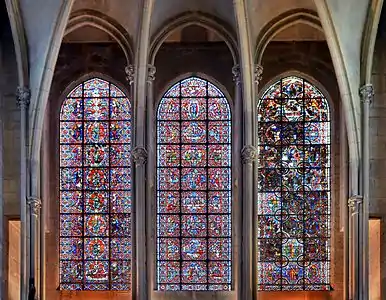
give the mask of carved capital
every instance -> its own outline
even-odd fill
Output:
[[[144,147],[138,146],[133,149],[131,153],[133,158],[134,163],[137,165],[142,165],[146,163],[147,159],[147,151]]]
[[[245,145],[241,151],[241,156],[243,164],[253,163],[256,159],[257,155],[257,151],[255,147],[251,145]]]
[[[156,67],[153,65],[149,64],[148,66],[147,81],[148,83],[152,83],[155,79]]]
[[[134,83],[135,69],[134,65],[131,64],[125,67],[126,79],[128,81],[129,85],[132,85]]]
[[[373,100],[374,94],[374,92],[372,84],[367,84],[363,86],[359,89],[359,91],[360,97],[362,102],[371,104]]]
[[[236,85],[240,84],[241,80],[240,71],[240,66],[238,65],[236,65],[232,67],[233,81],[234,81]]]
[[[18,88],[17,86],[16,96],[17,100],[17,104],[19,108],[27,108],[30,102],[31,94],[31,92],[29,88],[25,86],[19,86]]]
[[[262,78],[263,71],[263,67],[261,65],[257,64],[256,66],[255,64],[254,75],[254,81],[257,86],[258,86]]]
[[[41,199],[40,199],[36,197],[29,197],[27,200],[27,204],[28,204],[30,208],[31,214],[37,217],[40,215],[40,211],[42,203],[41,204]]]
[[[354,216],[358,214],[359,214],[360,207],[361,203],[362,205],[363,197],[359,195],[354,195],[348,199],[348,206],[351,212],[351,215]]]

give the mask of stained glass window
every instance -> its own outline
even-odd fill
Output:
[[[177,83],[168,90],[160,101],[157,116],[157,290],[230,290],[231,286],[231,173],[231,114],[229,104],[223,93],[210,82],[196,77],[191,77]]]
[[[258,219],[257,223],[258,247],[258,290],[270,291],[315,290],[329,290],[330,264],[330,117],[328,101],[317,88],[301,78],[290,76],[282,79],[271,85],[260,100],[258,108],[259,173],[258,178]]]
[[[60,290],[129,290],[131,278],[131,171],[130,165],[131,119],[131,103],[121,90],[111,83],[98,78],[94,78],[84,82],[71,91],[62,104],[60,115]]]

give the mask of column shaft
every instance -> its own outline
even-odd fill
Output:
[[[39,286],[36,282],[40,279],[39,272],[40,266],[39,262],[40,258],[40,218],[41,200],[36,197],[28,197],[28,202],[30,217],[30,265],[29,294],[28,298],[36,299],[31,296],[38,294],[39,297]]]
[[[350,210],[350,222],[351,226],[350,231],[351,245],[351,254],[350,259],[351,273],[352,294],[351,296],[353,300],[359,300],[361,299],[359,295],[360,289],[360,258],[359,253],[361,245],[360,244],[360,236],[359,232],[362,206],[362,196],[356,195],[349,198],[348,203]]]
[[[146,179],[146,193],[147,205],[146,209],[147,217],[147,229],[146,233],[148,242],[147,246],[148,272],[148,293],[150,294],[155,287],[153,278],[155,278],[154,269],[155,263],[153,254],[155,250],[154,246],[155,244],[154,229],[153,231],[155,219],[154,217],[156,212],[154,194],[155,196],[154,177],[156,166],[155,158],[156,154],[154,147],[155,141],[155,122],[154,118],[155,114],[154,107],[154,88],[153,83],[155,79],[156,68],[152,65],[148,65],[147,87],[146,108],[146,134],[148,157],[146,169],[147,170]]]
[[[232,186],[233,190],[233,202],[232,207],[233,221],[233,228],[234,232],[232,244],[235,251],[234,262],[238,262],[233,264],[233,269],[235,288],[238,292],[240,298],[243,287],[243,282],[241,276],[242,256],[241,249],[242,225],[241,223],[243,218],[242,213],[242,207],[239,199],[242,199],[242,186],[239,185],[242,181],[242,167],[240,155],[232,155],[234,158],[232,172],[235,184]],[[241,135],[236,133],[242,132],[242,91],[240,69],[239,65],[235,65],[232,69],[234,85],[234,92],[232,122],[232,131],[237,134],[233,134],[232,152],[237,154],[241,153],[242,145],[242,139]]]
[[[147,262],[146,217],[146,173],[147,151],[145,147],[146,125],[146,114],[145,110],[146,104],[146,80],[137,82],[144,76],[142,68],[137,68],[130,66],[129,70],[130,74],[128,74],[129,82],[134,84],[134,101],[135,105],[134,118],[134,143],[132,151],[133,165],[133,192],[134,197],[133,216],[134,228],[132,237],[135,242],[134,251],[133,255],[135,264],[135,272],[133,286],[133,292],[137,300],[148,300]],[[139,97],[143,92],[145,97]],[[142,72],[140,76],[135,72]]]
[[[369,136],[369,114],[370,104],[373,99],[373,86],[371,84],[363,86],[360,90],[360,92],[362,103],[362,173],[361,180],[362,178],[363,211],[361,223],[361,244],[362,244],[360,260],[361,260],[360,280],[361,284],[361,299],[368,300],[369,296],[369,224],[369,190],[370,164],[369,147],[370,143]]]
[[[17,100],[20,111],[20,219],[21,223],[20,238],[21,236],[20,245],[20,300],[27,300],[28,294],[28,262],[28,247],[27,242],[28,228],[27,224],[28,220],[27,215],[27,149],[26,141],[27,127],[27,114],[30,97],[30,90],[26,87],[18,87],[17,92]]]
[[[343,109],[340,113],[340,127],[339,125],[340,133],[340,199],[340,227],[343,228],[344,238],[344,244],[343,242],[344,250],[344,274],[343,272],[344,280],[344,300],[350,300],[350,275],[350,268],[349,259],[350,255],[349,244],[350,241],[349,236],[349,215],[347,203],[349,185],[348,174],[348,151],[347,132],[345,122],[344,114]]]

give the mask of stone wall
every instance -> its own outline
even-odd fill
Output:
[[[385,218],[386,214],[386,191],[385,187],[386,177],[386,49],[386,37],[381,39],[377,40],[374,55],[372,79],[375,94],[374,101],[370,107],[370,217],[381,217],[381,282],[382,292],[381,290],[382,299],[385,299],[386,295],[386,222]]]
[[[18,83],[16,58],[14,48],[12,35],[7,13],[5,7],[5,3],[2,3],[0,9],[0,182],[0,214],[2,214],[0,223],[3,230],[0,236],[1,248],[5,257],[1,257],[3,270],[0,280],[1,287],[0,292],[0,298],[5,300],[8,293],[8,248],[8,219],[19,218],[20,214],[19,184],[20,164],[20,111],[17,107],[15,94]]]

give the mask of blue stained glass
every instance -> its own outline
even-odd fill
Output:
[[[163,291],[218,291],[230,290],[232,270],[231,210],[231,114],[228,101],[220,90],[208,81],[195,77],[190,77],[179,82],[170,88],[162,98],[158,107],[157,122],[157,289]]]
[[[60,260],[60,290],[88,290],[92,291],[109,290],[131,290],[131,174],[130,170],[131,114],[131,103],[120,89],[111,83],[98,78],[92,78],[75,87],[63,102],[60,114],[60,242],[59,246]]]
[[[258,123],[259,161],[257,236],[258,249],[257,266],[258,271],[257,282],[258,290],[269,291],[330,290],[329,270],[330,266],[330,182],[331,178],[330,171],[330,114],[328,102],[321,92],[310,83],[299,77],[289,76],[280,80],[269,87],[259,102],[257,119]]]

